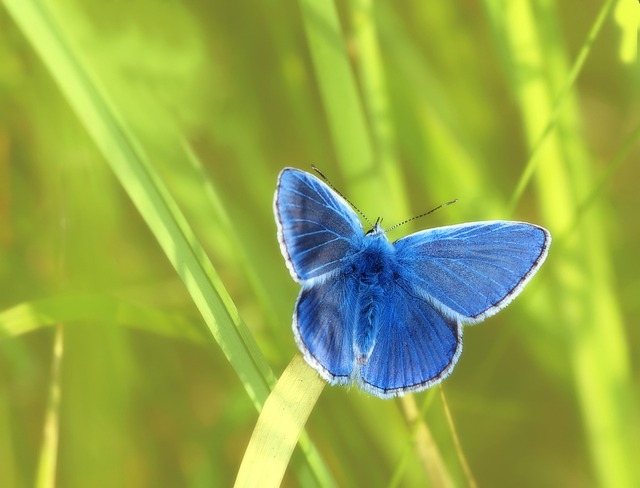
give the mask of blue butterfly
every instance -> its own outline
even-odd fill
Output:
[[[274,200],[274,209],[281,250],[293,279],[302,285],[293,316],[293,329],[296,342],[306,361],[330,384],[358,384],[363,390],[384,399],[426,389],[440,382],[451,373],[462,351],[462,324],[475,324],[496,313],[511,302],[540,267],[547,255],[551,237],[547,229],[527,223],[503,221],[475,222],[420,231],[391,243],[378,222],[365,234],[357,215],[340,195],[314,175],[288,167],[280,173]]]

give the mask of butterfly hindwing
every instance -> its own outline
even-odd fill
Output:
[[[361,224],[356,214],[340,196],[314,176],[304,172],[290,168],[285,168],[280,175],[274,203],[280,245],[294,279],[298,281],[313,279],[340,268],[348,257],[358,250],[364,236]]]
[[[351,381],[354,363],[354,322],[357,315],[357,294],[353,292],[355,284],[347,275],[319,281],[311,286],[303,286],[295,307],[293,324],[296,341],[306,360],[328,381],[333,384],[338,383],[344,384]]]
[[[395,242],[396,256],[404,277],[412,286],[414,293],[425,298],[450,317],[458,318],[468,323],[478,322],[502,309],[518,294],[545,259],[551,239],[548,231],[538,226],[526,223],[502,221],[489,221],[458,225],[427,230],[410,235]]]
[[[407,289],[407,284],[401,280],[396,284],[389,287],[379,319],[381,323],[375,345],[366,365],[361,368],[360,387],[384,399],[411,391],[419,391],[442,381],[453,369],[462,350],[462,330],[459,322],[446,318],[426,301],[411,294]]]

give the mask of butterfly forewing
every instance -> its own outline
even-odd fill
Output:
[[[539,267],[546,256],[550,239],[549,233],[541,227],[521,222],[491,221],[452,226],[426,230],[398,240],[395,244],[397,258],[404,277],[410,283],[417,294],[430,301],[445,313],[468,322],[478,321],[498,311],[509,303],[522,289],[524,285]]]
[[[311,174],[288,168],[281,172],[275,197],[274,206],[278,228],[279,241],[285,258],[294,278],[299,281],[313,279],[340,268],[346,259],[359,249],[363,234],[362,226],[357,216],[344,200],[326,185]]]

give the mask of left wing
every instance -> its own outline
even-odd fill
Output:
[[[357,216],[344,199],[316,177],[308,173],[291,168],[285,168],[280,174],[274,200],[274,209],[281,249],[293,278],[298,282],[316,278],[341,268],[346,260],[359,250],[364,236],[362,226]]]
[[[539,268],[546,257],[551,240],[549,232],[544,228],[527,223],[503,221],[486,221],[431,229],[413,234],[394,242],[400,272],[412,289],[414,294],[427,300],[449,317],[469,323],[478,322],[502,309],[521,292],[524,286]]]

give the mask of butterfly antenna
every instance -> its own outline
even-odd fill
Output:
[[[398,227],[415,220],[430,214],[444,207],[452,204],[458,201],[458,198],[453,200],[449,201],[438,206],[422,214],[418,215],[406,220],[394,225],[388,229],[384,232],[386,233]]]
[[[365,216],[363,212],[344,196],[330,181],[315,165],[311,165],[312,169],[326,182],[329,187],[333,190],[347,202],[369,225],[370,227],[374,227],[370,220]]]

